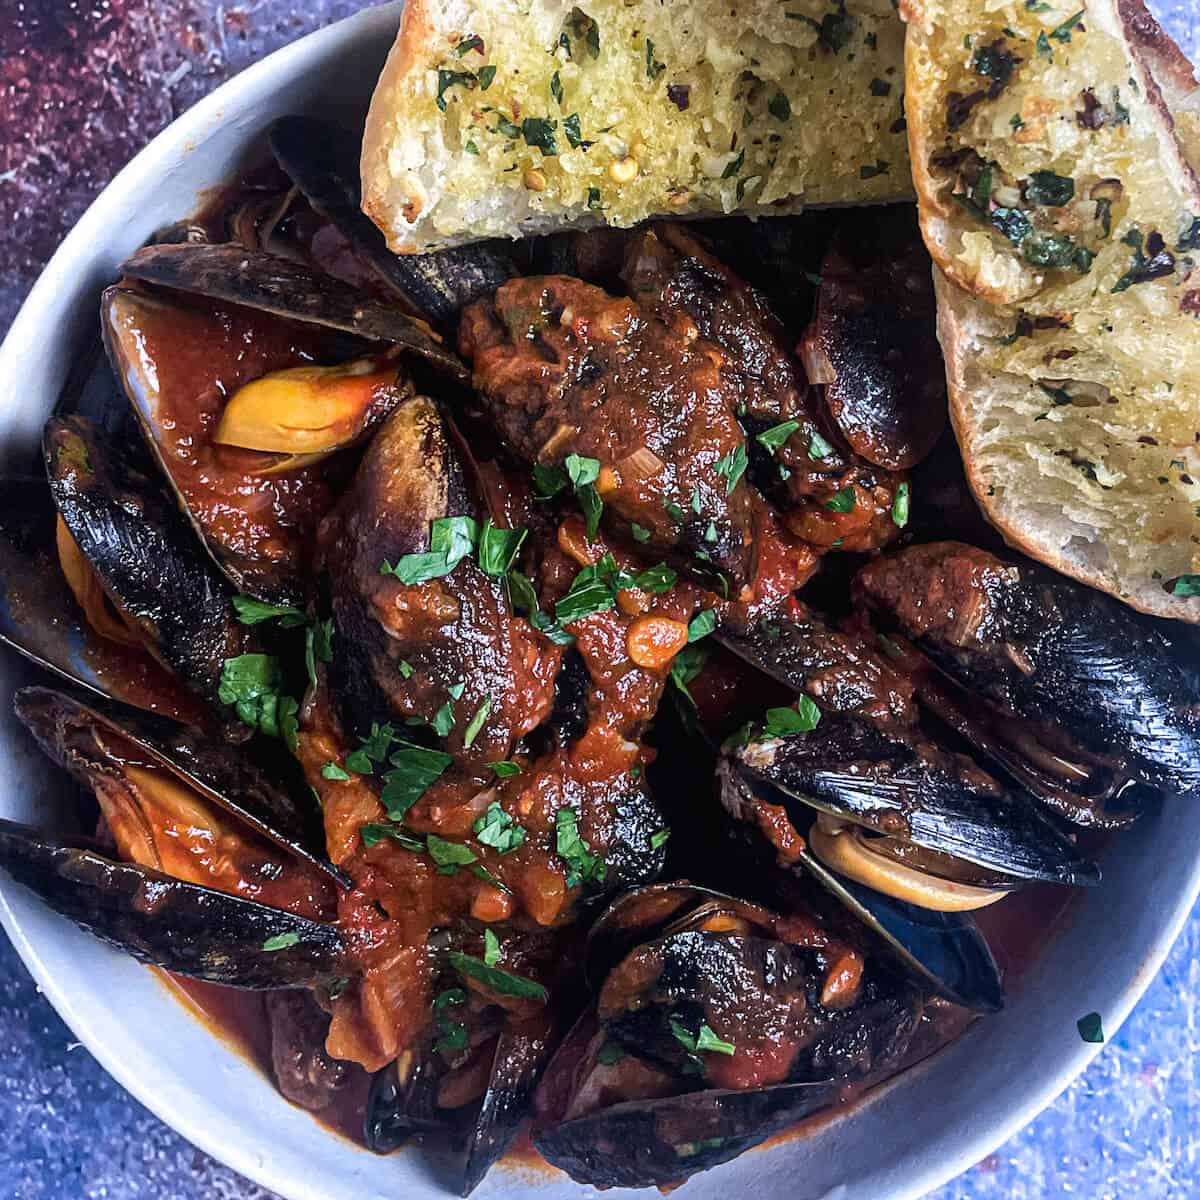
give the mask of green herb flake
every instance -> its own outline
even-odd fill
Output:
[[[410,808],[433,783],[437,781],[453,761],[450,755],[399,740],[398,747],[389,760],[393,769],[383,776],[384,785],[380,799],[392,820],[401,821]]]
[[[1063,207],[1073,199],[1075,194],[1075,184],[1073,179],[1048,170],[1034,171],[1025,183],[1024,194],[1028,203],[1043,207]]]
[[[453,710],[453,705],[452,701],[447,701],[436,712],[431,722],[431,726],[439,737],[446,738],[455,727],[456,721]]]
[[[646,75],[649,80],[656,81],[665,69],[665,64],[655,59],[654,44],[648,37],[645,42],[645,63]]]
[[[910,513],[910,482],[904,481],[898,485],[892,505],[891,514],[894,524],[901,528],[907,525]]]
[[[856,504],[856,492],[853,485],[847,485],[836,492],[826,501],[824,507],[832,512],[847,513],[853,510]]]
[[[503,854],[511,853],[524,844],[527,835],[526,830],[511,817],[502,807],[498,801],[493,800],[483,814],[474,822],[473,829],[477,840]]]
[[[478,548],[478,558],[480,569],[493,578],[503,578],[512,567],[518,553],[528,534],[528,529],[502,529],[495,526],[490,517],[486,521],[479,537]]]
[[[558,123],[548,118],[534,117],[526,117],[521,124],[521,133],[527,145],[537,148],[545,156],[557,156],[557,144],[554,133]]]
[[[1105,1040],[1101,1016],[1096,1012],[1091,1012],[1080,1018],[1077,1022],[1077,1028],[1081,1039],[1085,1042],[1093,1044],[1102,1044]]]
[[[626,1058],[626,1052],[618,1043],[611,1041],[605,1041],[596,1054],[596,1060],[599,1065],[610,1066]]]
[[[573,149],[585,144],[581,130],[580,117],[578,113],[572,113],[563,119],[563,130],[569,144]]]
[[[384,839],[394,840],[401,848],[414,853],[423,853],[426,849],[425,843],[409,835],[397,824],[379,822],[365,824],[359,828],[360,838],[366,848],[372,848]]]
[[[762,735],[767,738],[780,738],[813,731],[818,725],[821,718],[820,710],[809,696],[801,696],[797,701],[795,707],[780,707],[768,709]]]
[[[736,447],[718,460],[715,465],[716,472],[726,480],[726,495],[731,494],[744,473],[748,464],[748,454],[744,443],[739,443]]]
[[[498,68],[494,65],[490,64],[482,67],[478,70],[477,78],[479,85],[481,91],[487,91],[493,82]]]
[[[552,498],[569,486],[570,481],[565,471],[561,467],[538,464],[533,467],[532,480],[535,497],[541,500],[546,500]]]
[[[460,39],[453,49],[453,53],[455,57],[459,58],[463,57],[472,50],[478,50],[482,55],[485,46],[483,38],[476,34],[472,34],[468,36]]]
[[[436,104],[440,111],[445,112],[447,108],[446,92],[451,88],[458,86],[469,88],[475,87],[477,82],[475,74],[469,71],[456,71],[442,68],[437,71],[437,80],[438,86],[436,98]]]
[[[736,157],[726,164],[721,176],[722,179],[728,179],[736,177],[742,168],[745,157],[745,151],[743,150],[738,153]]]
[[[296,747],[299,705],[295,699],[281,692],[283,676],[281,664],[276,657],[260,653],[249,653],[224,660],[217,695],[222,703],[233,707],[240,721],[251,729],[256,729],[268,736],[278,738],[294,751]]]
[[[1191,597],[1200,596],[1200,574],[1186,574],[1178,577],[1171,583],[1170,590],[1171,594],[1177,597]]]
[[[800,427],[800,422],[796,420],[789,420],[767,429],[756,436],[756,441],[769,451],[773,452],[785,444],[789,439]]]
[[[270,620],[278,620],[281,628],[291,628],[306,624],[308,619],[302,611],[294,607],[268,604],[246,595],[237,595],[232,598],[232,604],[239,622],[245,625],[252,626]]]
[[[790,120],[792,113],[790,102],[787,96],[781,91],[777,91],[771,96],[767,106],[769,113],[778,120],[785,123]]]
[[[435,864],[446,874],[453,874],[459,866],[466,866],[476,862],[478,857],[468,846],[444,839],[433,833],[426,836],[426,847]]]
[[[564,98],[564,94],[559,71],[555,70],[551,78],[549,87],[552,98],[561,106]]]
[[[521,766],[516,762],[508,760],[502,760],[487,764],[490,770],[499,778],[507,778],[512,777],[521,773]]]
[[[1071,42],[1071,34],[1074,29],[1079,26],[1085,15],[1086,9],[1081,9],[1052,30],[1048,36],[1053,39],[1065,44]]]
[[[556,837],[556,853],[567,863],[566,886],[572,888],[587,883],[603,883],[606,876],[606,865],[602,857],[592,852],[579,833],[577,815],[573,809],[565,807],[557,810],[555,819]]]
[[[663,828],[652,832],[650,839],[650,846],[651,850],[658,850],[666,843],[670,836],[670,828]]]
[[[594,186],[589,186],[587,193],[586,207],[590,211],[601,211],[603,207],[601,200],[601,194],[600,189]]]
[[[809,441],[808,450],[809,457],[817,462],[834,455],[834,447],[823,437],[818,433],[814,433]]]
[[[671,681],[688,700],[693,703],[688,687],[702,672],[707,662],[707,649],[701,645],[688,644],[678,653],[672,663],[670,675]]]
[[[533,999],[543,1003],[548,1001],[548,993],[542,985],[534,981],[490,965],[478,958],[459,952],[452,952],[447,955],[450,965],[463,976],[476,981],[496,994],[521,999]]]
[[[694,643],[707,636],[715,629],[717,621],[716,611],[712,609],[704,609],[690,621],[688,628],[688,643]]]
[[[405,585],[413,585],[447,575],[464,559],[472,553],[479,539],[479,528],[475,519],[465,516],[435,519],[431,524],[430,552],[403,556],[393,567],[385,561],[381,567],[381,573],[392,575]]]
[[[640,544],[644,544],[650,541],[652,536],[651,532],[635,522],[631,524],[631,533],[635,541]]]
[[[711,1052],[731,1056],[735,1054],[735,1047],[733,1043],[721,1040],[707,1024],[701,1024],[696,1041],[696,1050],[703,1052]]]
[[[270,952],[275,952],[296,946],[300,941],[300,935],[294,931],[270,936],[262,944],[263,951]]]
[[[467,154],[475,156],[479,156],[479,150],[477,145],[473,140],[469,140],[464,144],[464,149]]]
[[[343,782],[351,780],[351,775],[335,761],[329,761],[324,764],[321,771],[322,777],[327,780]]]

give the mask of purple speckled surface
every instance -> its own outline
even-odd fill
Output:
[[[102,185],[143,143],[198,97],[277,46],[367,5],[353,0],[260,0],[239,4],[204,0],[0,0],[0,332],[6,329],[46,258]],[[1200,920],[1192,918],[1165,966],[1124,1028],[1088,1072],[1020,1135],[929,1200],[1034,1200],[1078,1196],[1094,1200],[1188,1200],[1200,1194],[1200,1100],[1195,1053],[1200,1050]],[[41,996],[6,939],[0,941],[0,1200],[271,1200],[271,1195],[203,1155],[144,1110],[105,1074]],[[1151,0],[1151,6],[1193,58],[1200,52],[1200,0]]]

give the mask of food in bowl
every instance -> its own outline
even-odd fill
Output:
[[[102,328],[123,396],[96,385],[68,394],[46,428],[46,483],[8,485],[5,637],[87,690],[24,689],[17,712],[45,748],[97,796],[100,838],[87,844],[5,825],[0,861],[53,905],[146,961],[192,977],[266,992],[276,1078],[287,1097],[318,1112],[349,1102],[377,1151],[426,1134],[450,1140],[469,1190],[531,1115],[534,1146],[590,1184],[667,1184],[728,1159],[810,1113],[829,1110],[935,1047],[1003,996],[986,929],[1019,890],[1096,884],[1094,831],[1119,830],[1159,795],[1197,790],[1196,689],[1167,628],[1002,548],[972,502],[947,436],[929,274],[910,209],[604,230],[397,260],[360,217],[340,131],[297,117],[270,130],[277,161],[129,262],[102,302]]]

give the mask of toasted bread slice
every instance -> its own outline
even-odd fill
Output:
[[[952,417],[971,484],[983,509],[1011,542],[1036,558],[1149,612],[1200,622],[1200,513],[1200,184],[1182,149],[1157,79],[1168,81],[1176,97],[1190,94],[1179,59],[1160,29],[1152,38],[1141,3],[1119,0],[1051,0],[998,6],[985,0],[905,0],[901,13],[909,23],[906,82],[910,143],[923,233],[938,269],[939,329],[947,364]]]
[[[650,216],[732,212],[777,213],[812,205],[885,202],[912,197],[902,110],[903,28],[889,0],[749,0],[737,6],[710,0],[671,5],[660,0],[540,0],[408,0],[400,30],[373,98],[361,156],[364,207],[398,253],[424,251],[487,237],[508,237],[597,224],[632,225]]]

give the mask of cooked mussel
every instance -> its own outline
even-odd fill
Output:
[[[17,692],[14,703],[17,715],[49,756],[90,787],[101,777],[113,779],[132,768],[137,775],[125,785],[156,795],[180,796],[175,784],[181,784],[299,860],[328,874],[345,887],[349,880],[324,857],[323,831],[316,808],[296,799],[303,786],[292,763],[279,754],[271,758],[270,773],[251,756],[251,748],[208,737],[199,730],[145,712],[100,700],[83,700],[48,688],[28,687]],[[191,815],[199,821],[201,809],[196,806]],[[164,773],[172,778],[159,788]],[[284,790],[284,779],[293,785],[291,791]]]
[[[147,245],[121,266],[122,275],[154,285],[267,312],[276,316],[345,332],[373,341],[390,343],[423,358],[452,377],[465,380],[467,374],[461,362],[424,323],[398,309],[373,300],[350,285],[300,263],[232,245]]]
[[[389,250],[381,230],[362,212],[357,155],[353,135],[328,122],[309,117],[289,116],[277,119],[268,130],[268,142],[278,163],[296,184],[315,211],[330,221],[387,285],[406,300],[416,312],[437,323],[454,317],[466,304],[494,290],[515,273],[511,259],[499,243],[483,242],[422,255],[396,255]]]
[[[819,826],[828,838],[856,838],[860,828],[1008,878],[1094,885],[1100,874],[1038,811],[1037,806],[1016,796],[964,756],[948,751],[907,732],[903,736],[852,715],[824,715],[817,730],[751,740],[731,751],[739,767],[774,786],[791,801],[839,819]],[[938,878],[955,886],[922,891],[915,879],[903,899],[933,907],[966,907],[998,898],[994,884],[1006,885],[986,877],[960,882],[948,871]],[[904,871],[894,871],[870,858],[886,857],[867,843],[855,860],[849,847],[835,861],[841,872],[893,893],[909,870],[923,878],[928,859],[913,868],[904,867],[901,850],[889,860]]]
[[[1188,797],[1200,793],[1200,692],[1171,641],[1150,621],[1109,597],[1029,563],[1009,561],[962,543],[943,542],[911,547],[867,565],[856,577],[855,587],[863,605],[891,645],[896,662],[910,667],[922,701],[978,750],[1057,813],[1081,825],[1120,826],[1136,815],[1149,789]],[[907,651],[900,641],[910,642],[918,653]]]
[[[677,1182],[695,1171],[731,1158],[834,1097],[837,1083],[866,1078],[897,1064],[907,1051],[923,1010],[921,993],[847,943],[833,936],[812,913],[777,914],[724,895],[684,884],[674,896],[669,886],[617,901],[621,911],[602,920],[606,952],[614,949],[613,937],[643,937],[604,973],[593,1012],[579,1024],[552,1059],[537,1093],[534,1141],[541,1154],[580,1181],[603,1186],[644,1186]]]
[[[198,694],[218,708],[222,663],[251,649],[254,641],[250,631],[236,620],[231,603],[233,591],[204,554],[176,505],[158,482],[150,478],[134,458],[101,435],[84,417],[51,418],[46,427],[43,446],[51,491],[63,521],[76,546],[99,577],[109,600],[148,650]]]
[[[194,885],[140,865],[113,861],[88,841],[60,839],[6,820],[0,820],[0,867],[57,912],[138,960],[179,974],[236,987],[256,989],[317,986],[328,981],[343,969],[345,948],[337,926],[207,887]]]
[[[109,602],[95,574],[62,524],[44,479],[0,479],[0,640],[43,668],[95,694],[107,696],[196,725],[213,722],[211,709],[145,650],[140,642],[129,645],[130,631]],[[70,583],[60,553],[65,542],[79,582]],[[92,617],[98,611],[102,618],[101,629],[114,629],[120,636],[116,642],[102,635]],[[78,598],[83,590],[92,606],[85,610]]]

